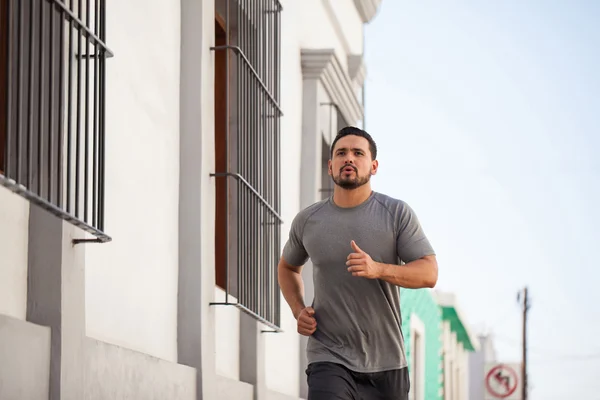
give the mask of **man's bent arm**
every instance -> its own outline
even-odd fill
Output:
[[[413,261],[401,266],[381,263],[377,263],[380,269],[379,274],[379,279],[404,288],[414,289],[427,288],[432,288],[436,285],[438,276],[438,267],[436,257],[431,255]]]
[[[281,257],[278,267],[278,282],[284,297],[290,307],[295,318],[297,319],[301,311],[306,307],[304,303],[304,286],[301,274],[302,266],[297,267],[291,265],[285,261],[283,257]]]

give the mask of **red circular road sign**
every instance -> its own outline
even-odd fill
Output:
[[[518,383],[518,376],[515,370],[509,366],[503,365],[497,365],[488,372],[485,380],[486,388],[490,394],[499,398],[506,398],[512,395],[516,391]]]

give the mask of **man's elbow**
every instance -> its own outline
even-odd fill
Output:
[[[425,286],[428,288],[433,288],[436,286],[438,278],[438,268],[437,261],[435,257],[436,256],[427,256],[426,259],[429,263],[429,265],[427,277],[425,281]]]
[[[430,275],[432,275],[426,282],[426,287],[434,289],[437,283],[437,273],[433,273]]]
[[[295,273],[301,273],[302,269],[302,266],[294,266],[290,264],[282,257],[281,257],[279,262],[278,265],[278,273],[280,274],[285,273],[289,271]]]

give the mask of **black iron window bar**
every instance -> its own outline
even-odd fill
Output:
[[[7,21],[6,79],[7,87],[5,117],[1,129],[5,129],[4,161],[0,168],[0,184],[59,217],[95,236],[95,239],[79,239],[74,242],[106,242],[112,239],[104,232],[105,190],[105,127],[106,59],[114,55],[106,44],[106,0],[0,0],[5,2],[3,21]]]
[[[226,32],[230,32],[230,6],[235,5],[237,36],[236,45],[231,45],[228,38],[225,46],[216,46],[211,50],[228,52],[233,58],[234,71],[235,83],[235,97],[234,101],[227,87],[227,121],[229,121],[230,108],[234,106],[237,117],[235,140],[237,149],[233,160],[238,172],[216,172],[212,176],[234,182],[235,210],[229,201],[227,215],[233,211],[236,227],[235,263],[226,260],[226,285],[225,302],[216,302],[210,304],[235,306],[272,329],[262,332],[280,332],[280,293],[277,276],[277,269],[280,253],[281,233],[280,196],[280,118],[283,114],[279,105],[280,89],[280,13],[282,8],[278,0],[227,0]],[[236,274],[237,302],[231,301],[230,278]],[[227,244],[230,240],[229,230],[227,230]],[[227,56],[228,72],[230,62]],[[229,158],[226,165],[231,165]],[[237,269],[230,272],[230,267]]]

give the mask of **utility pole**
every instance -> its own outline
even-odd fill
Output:
[[[522,334],[522,394],[522,400],[527,400],[528,396],[528,390],[527,367],[527,316],[530,305],[528,295],[528,289],[526,286],[523,290],[523,301],[522,305],[523,309]]]

